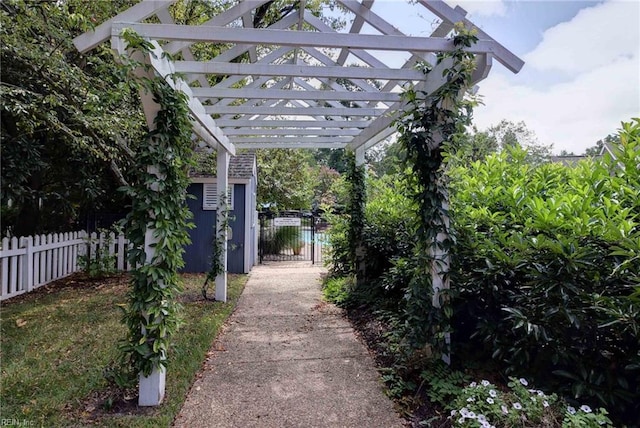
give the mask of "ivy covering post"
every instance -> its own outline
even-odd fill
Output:
[[[464,99],[464,95],[471,85],[475,64],[474,54],[464,51],[478,40],[474,32],[456,24],[456,34],[453,39],[455,50],[438,56],[437,65],[441,66],[447,58],[452,64],[442,72],[447,82],[432,93],[411,89],[402,94],[407,107],[406,114],[395,122],[400,133],[399,140],[406,151],[407,179],[412,190],[411,196],[416,205],[415,228],[416,242],[412,261],[414,273],[407,289],[407,338],[412,347],[420,349],[427,346],[434,355],[441,355],[445,362],[450,362],[450,319],[453,313],[449,300],[449,252],[454,243],[450,231],[448,192],[443,169],[444,153],[443,145],[457,133],[464,131],[464,127],[470,123],[473,103]],[[427,75],[433,68],[425,63],[423,70]]]
[[[128,368],[139,377],[139,406],[157,406],[164,400],[167,357],[171,336],[179,326],[179,306],[174,298],[181,289],[177,271],[183,264],[183,248],[189,241],[188,232],[190,213],[186,204],[186,189],[189,182],[188,171],[193,155],[190,118],[185,94],[172,88],[163,77],[157,76],[149,65],[152,53],[152,45],[131,31],[123,31],[122,37],[126,42],[126,48],[117,46],[126,71],[133,74],[140,93],[149,130],[144,144],[140,145],[136,154],[136,177],[126,189],[132,201],[132,209],[127,218],[127,235],[131,245],[128,255],[129,263],[136,267],[131,276],[131,288],[128,294],[128,304],[123,318],[128,328],[128,333],[121,346]]]
[[[214,256],[219,260],[211,262],[218,266],[216,270],[215,285],[215,300],[225,302],[227,301],[227,250],[228,228],[228,203],[227,199],[228,179],[228,171],[230,156],[226,150],[219,149],[217,152],[217,170],[216,174],[217,180],[218,204],[216,212],[216,250]]]
[[[349,198],[347,208],[347,213],[349,220],[348,229],[349,251],[349,258],[350,270],[356,273],[356,278],[358,282],[364,280],[364,256],[361,243],[364,226],[366,196],[364,162],[364,147],[355,151],[347,151],[348,164],[348,168],[346,176],[349,188]]]

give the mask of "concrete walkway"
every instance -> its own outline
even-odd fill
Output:
[[[383,393],[382,386],[370,355],[338,308],[322,301],[320,281],[321,268],[298,263],[276,263],[258,266],[253,269],[236,311],[230,318],[228,325],[214,345],[201,377],[195,382],[175,422],[174,427],[368,427],[392,428],[404,425],[393,409],[392,403]]]

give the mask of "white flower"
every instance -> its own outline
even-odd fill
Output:
[[[544,402],[543,400],[543,406],[546,407],[544,408],[549,407],[549,403],[545,400]]]
[[[481,422],[481,427],[484,428],[488,428],[492,425],[490,423],[485,420]]]
[[[536,392],[538,396],[542,396],[541,397],[545,395],[543,391],[539,390]]]
[[[472,411],[470,411],[467,416],[468,418],[472,419],[476,419],[476,414]]]
[[[513,407],[518,410],[521,410],[522,409],[522,405],[518,402],[517,402],[513,404]]]
[[[481,423],[487,422],[486,421],[486,417],[484,416],[486,415],[480,414],[478,415],[477,416],[477,420]]]
[[[581,410],[586,413],[591,413],[592,411],[592,410],[589,406],[585,405],[583,405],[580,407],[580,411]]]
[[[463,424],[465,422],[465,418],[464,417],[460,417],[462,418],[459,418],[457,422],[460,424]]]
[[[486,399],[487,403],[492,404],[494,404],[494,402],[493,398],[489,397]]]
[[[477,383],[475,382],[473,382],[468,386],[472,387],[476,387],[477,385]]]
[[[522,378],[520,378],[519,381],[523,386],[528,386],[528,383],[526,379]]]
[[[452,416],[452,417],[456,415],[457,413],[457,412],[455,409],[451,411],[450,416]]]
[[[460,411],[460,413],[462,417],[463,418],[467,417],[469,413],[467,408],[465,407],[463,407]]]
[[[486,386],[490,385],[490,382],[486,380],[482,380],[481,382],[482,386]]]
[[[497,392],[495,390],[491,389],[489,392],[489,395],[494,398],[497,396]]]
[[[467,402],[475,402],[475,398],[473,397],[469,397],[468,399],[467,397]]]
[[[576,409],[574,407],[570,406],[567,407],[567,412],[571,414],[572,415],[574,415],[576,413]]]
[[[507,406],[503,405],[502,404],[501,409],[504,414],[508,414],[508,410]]]

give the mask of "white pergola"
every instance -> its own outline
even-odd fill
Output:
[[[426,75],[414,67],[420,60],[436,66],[435,53],[453,50],[453,42],[447,38],[457,21],[473,27],[465,17],[466,13],[461,7],[452,8],[440,0],[414,0],[412,13],[432,16],[439,22],[428,38],[408,35],[376,13],[373,0],[336,0],[351,19],[345,31],[336,31],[324,21],[305,10],[305,0],[292,1],[294,7],[267,28],[253,28],[254,14],[269,0],[236,0],[228,9],[201,25],[177,25],[170,11],[175,0],[144,0],[88,32],[75,38],[74,43],[79,51],[86,52],[109,39],[115,52],[127,54],[121,35],[123,29],[130,28],[153,44],[155,53],[141,59],[152,66],[153,74],[164,77],[169,84],[187,95],[194,131],[204,144],[217,151],[218,189],[227,189],[229,159],[239,148],[348,148],[355,151],[357,163],[363,164],[365,151],[394,134],[393,122],[404,109],[399,95],[407,85],[414,85],[417,90],[433,92],[445,83],[441,72],[452,64],[444,60]],[[478,83],[488,75],[494,59],[516,74],[522,67],[524,62],[483,31],[478,29],[479,42],[468,50],[475,54],[477,66],[472,83]],[[157,371],[148,378],[141,378],[139,404],[156,405],[163,401],[165,373]],[[192,46],[209,42],[221,46],[218,56],[199,62]],[[145,114],[150,128],[159,108],[148,94],[141,94]],[[226,301],[226,274],[216,279],[216,299]],[[404,58],[401,66],[391,67],[386,56],[389,51]],[[146,242],[147,260],[153,252],[153,230],[148,230]],[[245,62],[238,62],[240,55],[249,59]]]

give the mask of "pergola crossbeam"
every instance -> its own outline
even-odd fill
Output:
[[[176,41],[222,43],[229,43],[284,46],[306,46],[332,48],[338,48],[349,45],[352,49],[368,49],[386,51],[400,51],[433,52],[452,51],[454,48],[453,41],[447,39],[428,37],[409,37],[386,35],[311,32],[290,30],[256,29],[215,26],[189,26],[181,25],[128,23],[120,22],[113,25],[115,29],[130,28],[142,36],[152,39]],[[493,53],[497,48],[497,43],[492,40],[481,40],[465,50],[471,53]]]

